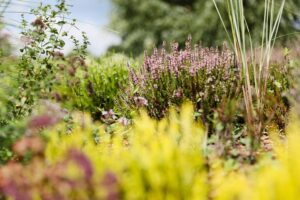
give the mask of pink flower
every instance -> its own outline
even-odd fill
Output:
[[[177,99],[181,99],[183,97],[183,93],[182,89],[177,89],[175,92],[174,97],[179,98]]]
[[[124,126],[128,126],[130,123],[130,122],[127,118],[123,117],[122,117],[118,119],[118,122]]]
[[[110,118],[114,119],[114,120],[118,117],[116,117],[114,112],[111,108],[108,113]]]
[[[136,105],[140,107],[147,106],[148,106],[148,102],[147,99],[146,99],[143,97],[134,97],[134,101]]]
[[[102,119],[107,120],[107,119],[111,119],[116,120],[117,118],[115,115],[114,111],[111,109],[108,111],[102,111]]]

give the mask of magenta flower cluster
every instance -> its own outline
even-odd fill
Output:
[[[132,80],[134,84],[143,83],[145,78],[150,78],[155,80],[159,79],[161,74],[169,73],[177,78],[184,72],[188,72],[190,76],[195,76],[199,70],[203,70],[210,71],[218,67],[227,68],[233,66],[235,61],[234,54],[224,45],[221,49],[215,48],[206,48],[196,45],[192,48],[191,45],[191,39],[188,39],[184,50],[179,50],[179,46],[178,43],[173,43],[171,46],[171,52],[167,53],[166,47],[165,45],[159,50],[155,48],[152,55],[148,56],[145,52],[144,60],[144,64],[141,70],[140,76],[138,76],[130,69],[130,75]]]
[[[136,71],[128,65],[130,80],[131,78],[131,96],[126,103],[136,108],[145,107],[150,116],[160,119],[165,115],[170,106],[177,106],[181,105],[183,101],[188,100],[193,102],[196,109],[200,111],[205,116],[211,115],[220,102],[236,92],[237,88],[236,86],[239,79],[239,71],[235,59],[234,53],[224,45],[220,48],[207,48],[200,45],[192,46],[190,37],[186,42],[185,47],[181,50],[178,43],[172,43],[169,47],[164,44],[160,49],[155,48],[151,55],[145,53],[143,65]],[[207,122],[207,119],[202,120]]]

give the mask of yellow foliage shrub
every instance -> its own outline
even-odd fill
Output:
[[[203,129],[198,125],[194,123],[192,105],[185,105],[179,116],[175,111],[171,111],[169,117],[158,122],[151,119],[144,113],[135,121],[133,127],[128,130],[121,127],[117,127],[113,135],[107,133],[98,125],[100,139],[98,144],[95,143],[92,133],[97,125],[91,123],[90,117],[86,115],[75,117],[78,121],[75,125],[71,134],[65,134],[65,127],[61,126],[49,132],[50,140],[47,146],[46,153],[46,157],[47,161],[54,164],[66,156],[70,148],[80,149],[86,154],[93,164],[96,174],[95,179],[103,176],[108,170],[118,177],[123,199],[206,199],[207,194],[205,165],[201,147],[202,141],[204,134]]]
[[[209,199],[224,200],[251,199],[271,200],[275,199],[294,200],[300,198],[300,166],[299,151],[300,135],[298,131],[300,127],[299,121],[293,119],[287,130],[287,136],[284,140],[279,138],[276,133],[271,133],[274,149],[274,156],[262,155],[260,160],[253,166],[242,166],[237,169],[228,170],[221,159],[215,159],[209,162],[203,152],[205,133],[204,129],[193,121],[193,111],[191,104],[186,104],[179,114],[172,110],[168,117],[160,121],[151,120],[144,112],[136,119],[131,127],[116,126],[111,134],[105,131],[106,126],[92,122],[88,115],[81,114],[74,117],[75,121],[71,133],[63,123],[48,131],[49,141],[46,147],[45,156],[39,160],[35,160],[25,167],[17,166],[2,168],[0,174],[0,181],[1,191],[7,196],[13,199],[42,199],[127,199],[131,200],[138,199]],[[97,132],[97,140],[94,139]]]

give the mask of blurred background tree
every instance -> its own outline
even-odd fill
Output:
[[[119,45],[110,48],[116,51],[122,51],[126,53],[137,55],[141,53],[146,49],[153,48],[154,45],[158,46],[165,42],[178,41],[182,46],[190,33],[193,37],[193,41],[200,42],[204,45],[220,45],[227,39],[224,29],[218,16],[212,1],[208,0],[112,0],[115,9],[112,15],[111,27],[119,32],[123,42]],[[283,43],[294,37],[295,34],[289,34],[298,30],[297,21],[299,24],[299,15],[300,0],[287,0],[286,8],[279,33],[279,35],[288,35],[279,39]],[[258,0],[244,0],[246,16],[250,30],[256,34],[252,36],[254,40],[259,41],[264,12],[264,1]],[[226,16],[224,0],[220,0],[221,13]],[[228,27],[229,30],[229,22],[225,22]],[[274,6],[279,7],[281,2]]]

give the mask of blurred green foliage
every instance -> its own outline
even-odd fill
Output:
[[[75,28],[77,20],[68,18],[70,5],[67,4],[65,0],[58,0],[56,5],[45,5],[41,3],[37,8],[31,10],[30,13],[35,17],[34,21],[30,23],[26,20],[24,15],[22,15],[21,28],[22,30],[21,35],[25,45],[19,50],[22,54],[18,67],[18,82],[19,86],[18,99],[18,104],[14,111],[15,118],[26,116],[30,114],[35,103],[40,99],[47,99],[52,90],[52,86],[55,81],[55,76],[58,70],[55,64],[59,61],[64,60],[64,55],[62,52],[65,46],[65,41],[70,40],[74,46],[73,54],[76,54],[79,59],[83,61],[86,54],[86,49],[89,42],[84,32],[81,33],[82,43],[70,32],[63,30],[68,26],[70,30]]]
[[[9,35],[6,33],[2,32],[1,27],[1,23],[0,25],[0,57],[4,56],[8,56],[11,52],[11,46],[9,42]]]
[[[18,88],[17,79],[17,74],[16,67],[18,60],[12,58],[1,56],[0,59],[0,166],[12,158],[13,154],[11,150],[11,147],[14,143],[24,132],[24,125],[23,121],[15,121],[13,115],[12,111],[16,104],[16,99]]]
[[[5,57],[1,57],[0,66],[0,126],[4,126],[7,122],[13,118],[12,113],[12,109],[16,102],[15,101],[17,93],[17,89],[18,87],[16,77],[17,79],[17,75],[16,64],[17,60],[10,58]]]
[[[126,64],[130,59],[124,55],[118,54],[112,54],[110,55],[106,55],[98,59],[88,59],[85,66],[74,68],[67,66],[63,71],[58,78],[60,79],[59,83],[54,90],[58,93],[55,94],[59,101],[60,99],[69,110],[78,109],[91,112],[94,118],[100,119],[102,111],[116,108],[117,98],[120,93],[129,85],[128,76],[128,72]],[[137,61],[131,60],[133,64]]]
[[[160,45],[165,41],[169,42],[176,41],[183,45],[188,35],[191,34],[194,40],[198,42],[202,42],[205,46],[218,45],[222,44],[227,38],[223,27],[212,1],[206,0],[153,0],[149,1],[139,0],[112,0],[115,6],[115,10],[112,15],[111,27],[118,31],[123,41],[121,45],[112,47],[112,49],[137,55],[141,54],[144,50]],[[261,31],[264,18],[264,1],[254,0],[244,0],[244,6],[248,25],[251,32],[257,34],[252,36],[254,40],[259,41]],[[295,31],[295,22],[299,16],[296,8],[300,6],[300,1],[296,0],[287,0],[283,18],[279,32],[279,35],[285,35]],[[227,15],[224,5],[225,0],[220,0],[220,11],[223,16]],[[293,35],[279,38],[283,43],[293,36]],[[229,21],[224,21],[229,31],[230,30]],[[275,4],[275,7],[279,7],[280,5]]]
[[[89,43],[84,32],[80,33],[83,40],[82,45],[77,38],[67,32],[63,31],[63,26],[66,25],[71,28],[75,28],[76,20],[65,19],[69,14],[68,9],[69,7],[64,0],[58,0],[56,4],[51,6],[41,4],[35,9],[30,10],[29,14],[36,18],[31,23],[22,16],[22,20],[20,24],[21,32],[21,39],[24,43],[24,47],[20,51],[22,55],[16,58],[10,55],[11,47],[9,43],[9,33],[3,32],[1,30],[3,27],[0,22],[0,165],[12,157],[11,148],[17,138],[24,134],[26,117],[28,117],[38,101],[42,99],[48,99],[52,90],[52,86],[55,81],[55,75],[58,70],[55,64],[60,60],[64,60],[64,55],[61,51],[65,45],[66,38],[71,39],[74,45],[74,53],[83,60],[86,53],[86,48]],[[0,13],[0,18],[11,1],[4,1],[0,4],[4,9]]]

